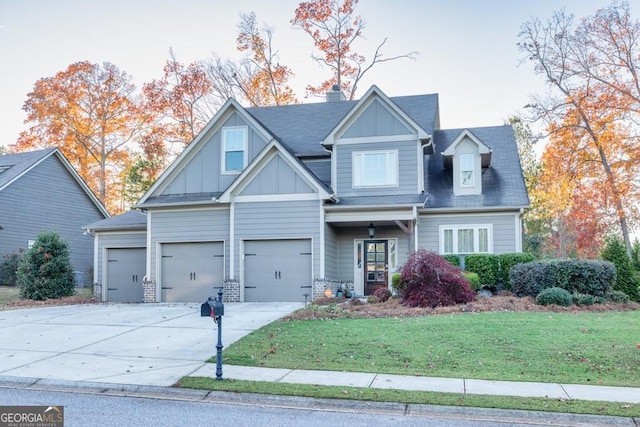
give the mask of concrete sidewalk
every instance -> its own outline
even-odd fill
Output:
[[[425,391],[468,394],[525,397],[538,397],[556,399],[614,402],[636,404],[640,404],[640,388],[543,383],[497,381],[392,375],[386,374],[301,370],[249,367],[229,365],[223,365],[223,378],[228,379],[316,385],[372,388],[417,391]],[[208,364],[189,375],[200,377],[216,377],[216,364]]]

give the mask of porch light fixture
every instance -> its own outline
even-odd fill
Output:
[[[368,235],[370,239],[373,239],[375,235],[375,228],[372,222],[371,221],[368,227]]]

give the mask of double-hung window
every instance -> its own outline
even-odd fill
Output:
[[[492,225],[477,225],[475,226],[440,226],[440,252],[443,254],[459,254],[482,253],[492,253]]]
[[[390,150],[388,151],[369,151],[353,152],[352,156],[353,164],[353,187],[373,187],[398,186],[398,150]]]
[[[473,187],[475,184],[474,176],[475,174],[475,154],[470,154],[464,153],[460,155],[460,187]]]
[[[239,173],[247,166],[247,127],[242,126],[240,127],[228,127],[222,129],[222,169],[223,173]]]

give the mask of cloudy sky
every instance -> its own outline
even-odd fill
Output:
[[[173,48],[178,60],[186,63],[208,57],[214,52],[224,57],[239,58],[235,45],[239,12],[255,12],[259,21],[275,27],[274,44],[279,51],[280,61],[294,71],[293,87],[305,103],[319,100],[302,98],[306,84],[316,84],[328,78],[327,72],[310,59],[313,48],[311,39],[300,30],[293,29],[290,23],[299,0],[119,0],[99,1],[77,0],[0,0],[0,145],[13,144],[25,126],[22,105],[38,78],[51,76],[77,61],[110,62],[132,75],[137,86],[161,76],[169,48]],[[382,64],[373,69],[360,84],[360,95],[374,83],[390,96],[430,93],[439,93],[442,128],[498,125],[525,106],[530,94],[545,91],[545,84],[533,72],[530,64],[519,65],[521,56],[516,47],[520,25],[535,16],[545,20],[556,10],[563,8],[581,18],[611,3],[602,0],[361,0],[356,10],[368,23],[361,40],[355,50],[370,58],[376,46],[387,36],[388,40],[383,52],[390,56],[413,51],[420,53],[415,61],[403,60]],[[634,16],[640,11],[632,8]]]

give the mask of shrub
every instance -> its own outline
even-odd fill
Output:
[[[467,271],[462,273],[469,283],[472,290],[477,292],[481,287],[479,277],[477,273]]]
[[[68,246],[59,236],[56,232],[40,233],[32,247],[24,254],[17,268],[17,283],[20,288],[20,297],[36,300],[45,300],[51,298],[59,298],[73,295],[75,291],[73,271],[69,256]]]
[[[406,283],[402,279],[401,273],[397,272],[392,275],[392,288],[397,295],[401,297],[403,296],[406,287]]]
[[[0,261],[0,285],[6,285],[15,286],[17,282],[16,272],[19,263],[22,257],[22,254],[25,250],[21,248],[18,252],[13,252],[2,256],[2,261]]]
[[[632,301],[640,302],[640,292],[639,287],[640,283],[634,273],[631,261],[627,255],[624,243],[618,238],[608,238],[604,249],[601,255],[603,259],[614,263],[617,271],[617,277],[613,289],[624,292]]]
[[[573,303],[579,306],[588,306],[596,304],[600,304],[604,302],[604,297],[598,297],[588,294],[583,294],[577,293],[572,295]]]
[[[454,255],[451,254],[447,255],[442,255],[443,258],[452,265],[458,267],[462,266],[461,265],[461,259],[459,255]]]
[[[369,295],[367,298],[367,303],[374,304],[379,303],[379,299],[375,296],[373,295]]]
[[[560,287],[572,293],[590,294],[596,296],[603,296],[615,284],[616,276],[616,268],[611,262],[590,260],[553,260],[551,261],[536,261],[513,266],[510,273],[510,281],[513,293],[517,296],[529,296],[536,297],[542,290],[553,287]]]
[[[377,298],[379,302],[384,302],[388,300],[392,295],[391,291],[389,289],[385,288],[379,288],[374,291],[373,295]]]
[[[615,303],[628,303],[629,301],[629,296],[623,292],[621,291],[615,290],[611,290],[605,294],[604,299],[607,301]]]
[[[473,254],[465,256],[465,270],[478,274],[481,285],[495,286],[499,277],[499,256],[492,254]]]
[[[535,259],[534,255],[527,253],[504,253],[499,255],[499,276],[505,289],[510,291],[511,287],[509,277],[510,272],[513,266],[534,261]]]
[[[445,306],[471,302],[475,299],[475,294],[470,288],[469,282],[464,278],[460,269],[448,263],[444,258],[433,252],[422,249],[410,254],[408,259],[401,271],[401,277],[407,284],[403,298],[403,304],[410,306],[430,307]]]
[[[541,291],[536,298],[536,303],[540,305],[549,305],[570,306],[573,302],[571,294],[566,290],[562,288],[556,287],[551,287]]]

